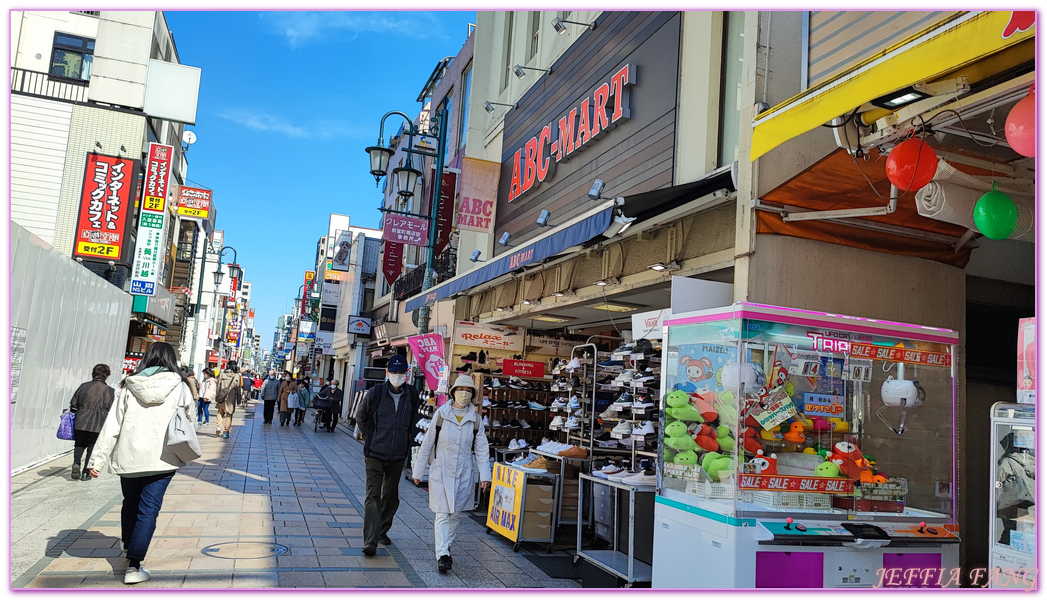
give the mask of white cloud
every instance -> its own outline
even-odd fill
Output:
[[[330,35],[348,35],[355,36],[362,33],[387,33],[400,35],[412,39],[444,39],[448,37],[441,24],[431,13],[424,11],[320,11],[318,12],[270,12],[265,14],[279,33],[285,36],[292,47],[300,46],[310,41],[322,39]]]
[[[282,134],[288,137],[302,139],[309,138],[318,139],[334,137],[353,138],[363,138],[365,132],[347,121],[329,120],[323,120],[312,123],[300,123],[296,124],[281,116],[259,111],[254,111],[246,109],[232,109],[219,114],[219,117],[255,131],[270,132]]]

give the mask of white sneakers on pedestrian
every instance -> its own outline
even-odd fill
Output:
[[[133,584],[143,582],[149,580],[151,576],[149,572],[142,565],[138,568],[128,567],[125,572],[124,579],[124,584]]]
[[[633,431],[633,428],[630,422],[623,420],[622,419],[611,431],[612,434],[616,434],[631,435]]]
[[[643,421],[636,424],[632,430],[632,435],[642,435],[651,434],[655,433],[652,422],[650,421]]]

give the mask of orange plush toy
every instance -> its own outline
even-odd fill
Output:
[[[803,423],[798,421],[790,424],[788,432],[785,433],[783,437],[785,441],[797,444],[801,444],[806,441],[806,437],[804,434],[804,427]]]
[[[718,414],[714,406],[717,399],[715,393],[711,391],[704,391],[702,392],[691,392],[690,394],[692,403],[699,412],[705,421],[712,421],[718,418]]]
[[[865,469],[870,470],[865,459],[857,445],[846,441],[842,441],[835,444],[833,451],[834,457],[842,459],[843,463],[840,468],[842,473],[848,478],[856,481],[860,481],[863,464],[866,464]]]
[[[764,454],[763,450],[757,451],[757,456],[750,461],[750,464],[754,465],[757,474],[766,475],[778,475],[777,468],[777,459],[776,454],[766,455]]]
[[[743,448],[747,451],[753,454],[756,454],[763,451],[762,444],[761,444],[755,427],[748,427],[743,430]]]
[[[702,449],[711,452],[715,452],[719,450],[719,444],[716,438],[716,433],[708,424],[702,424],[693,439]]]

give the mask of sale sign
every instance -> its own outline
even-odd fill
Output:
[[[851,480],[843,478],[828,478],[816,477],[738,474],[738,488],[745,490],[761,490],[787,492],[809,492],[843,494],[852,494],[854,490],[854,484]]]
[[[212,192],[209,190],[187,187],[181,187],[179,191],[177,214],[184,217],[204,220],[208,219]]]
[[[494,230],[495,206],[501,165],[493,162],[465,157],[462,163],[462,171],[461,192],[454,226],[459,230],[470,231],[492,234]]]
[[[392,285],[402,271],[403,265],[403,244],[386,239],[382,241],[383,248],[382,271],[388,284]]]
[[[116,157],[88,154],[74,247],[72,256],[101,258],[119,261],[126,250],[132,201],[132,190],[138,174],[138,161]]]
[[[441,335],[433,333],[408,337],[408,342],[415,361],[421,368],[425,377],[427,386],[431,390],[437,390],[440,382],[441,370],[446,371],[447,366],[444,357],[444,341]],[[437,401],[437,406],[441,405],[446,401],[446,397],[438,394]]]
[[[393,214],[386,214],[383,219],[383,239],[410,245],[423,246],[428,245],[429,231],[429,223],[427,219]]]
[[[850,355],[853,357],[912,364],[946,367],[951,367],[951,354],[946,352],[931,352],[907,349],[903,347],[880,346],[868,344],[852,343],[850,347]]]
[[[523,377],[544,377],[545,373],[545,363],[541,361],[527,361],[521,360],[505,359],[502,363],[503,374],[512,376]]]

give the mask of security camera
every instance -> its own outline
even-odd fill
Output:
[[[597,200],[601,199],[601,195],[604,188],[604,182],[600,179],[596,179],[593,184],[592,187],[588,193],[588,197],[592,200]]]

